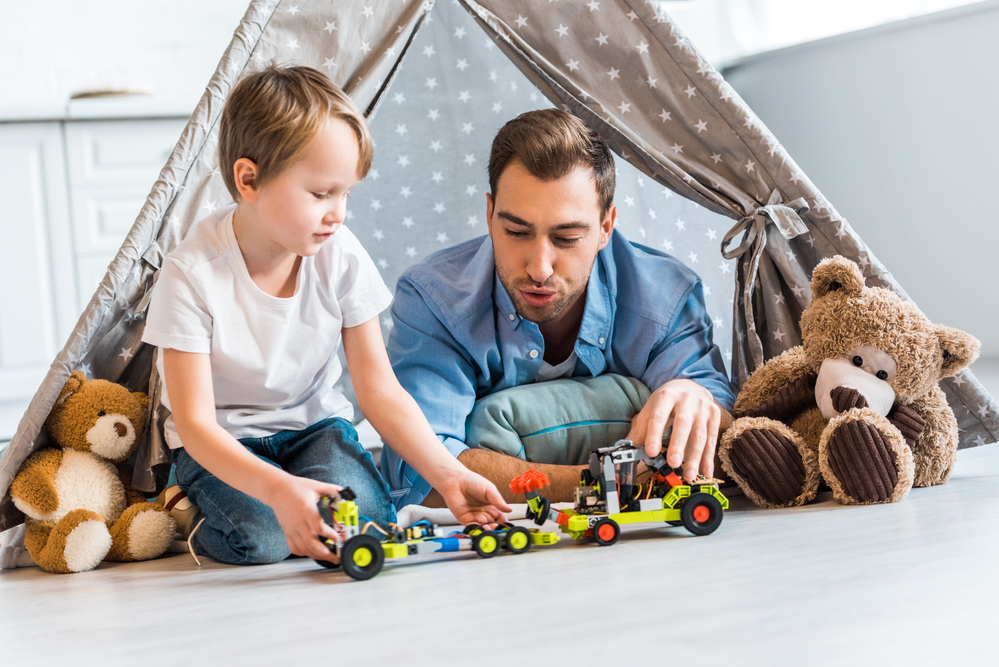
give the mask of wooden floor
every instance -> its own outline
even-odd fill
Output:
[[[55,577],[36,568],[0,571],[0,665],[179,665],[392,664],[401,666],[451,664],[670,664],[679,659],[723,665],[955,665],[965,658],[995,660],[999,593],[999,446],[961,451],[952,480],[942,487],[915,490],[899,505],[845,508],[828,499],[803,509],[758,511],[737,497],[716,534],[697,539],[680,528],[625,528],[619,543],[606,548],[565,538],[557,546],[483,560],[470,553],[412,558],[389,565],[375,579],[359,583],[301,558],[273,566],[231,567],[207,562],[200,570],[189,555],[176,555],[140,564],[104,565],[90,573]]]

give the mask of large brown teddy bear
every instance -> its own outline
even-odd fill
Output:
[[[918,308],[887,289],[866,287],[858,265],[840,256],[824,259],[814,270],[811,283],[812,301],[801,317],[802,344],[774,358],[751,375],[739,393],[734,410],[735,421],[722,438],[719,453],[724,469],[757,505],[770,508],[796,506],[813,500],[823,480],[843,504],[896,503],[914,486],[923,487],[946,483],[954,463],[958,440],[958,425],[937,381],[960,372],[977,357],[979,341],[956,329],[930,323]]]
[[[151,559],[164,553],[172,541],[176,528],[174,520],[163,510],[129,489],[128,478],[113,464],[126,460],[137,447],[145,425],[149,397],[104,380],[88,380],[78,370],[69,378],[45,424],[46,431],[56,447],[44,448],[31,455],[21,467],[10,488],[14,504],[27,516],[25,541],[28,552],[38,565],[49,572],[64,573],[92,570],[102,561],[134,561]]]

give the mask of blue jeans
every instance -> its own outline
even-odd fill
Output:
[[[183,448],[175,452],[177,482],[200,511],[193,525],[205,519],[191,541],[197,553],[207,555],[218,561],[231,564],[262,564],[282,561],[290,555],[285,536],[271,507],[227,485],[197,463]],[[350,487],[356,494],[360,513],[383,526],[396,520],[395,509],[390,499],[388,487],[375,467],[371,455],[364,451],[350,422],[342,418],[330,418],[301,431],[284,431],[265,438],[248,438],[238,441],[261,459],[294,475]]]

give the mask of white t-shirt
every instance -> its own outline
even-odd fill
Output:
[[[352,405],[334,386],[343,371],[336,354],[343,328],[363,324],[383,311],[393,299],[368,254],[351,231],[342,225],[315,256],[302,258],[294,297],[277,298],[260,290],[250,277],[232,229],[233,206],[205,218],[165,260],[151,298],[142,340],[159,347],[210,355],[217,422],[236,438],[265,437],[284,430],[302,430],[328,417],[352,418]],[[182,447],[171,417],[165,424],[165,437],[170,448]],[[157,367],[163,379],[163,353],[158,354]],[[162,394],[163,405],[171,407],[165,385]]]
[[[535,376],[535,382],[540,382],[563,378],[572,376],[578,357],[574,350],[566,360],[554,366],[544,361]]]

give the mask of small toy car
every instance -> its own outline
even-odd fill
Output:
[[[322,497],[320,507],[328,510],[336,537],[321,540],[331,553],[339,556],[340,564],[329,561],[315,560],[324,567],[334,569],[342,568],[347,575],[356,580],[366,580],[376,576],[381,570],[387,557],[393,559],[422,554],[473,550],[482,558],[491,558],[503,547],[514,554],[524,553],[535,544],[556,544],[560,536],[556,533],[542,532],[535,528],[530,529],[504,523],[491,530],[472,523],[462,531],[445,535],[440,527],[422,519],[406,529],[390,523],[387,531],[369,520],[362,528],[354,493],[347,487],[340,491],[339,497]],[[381,534],[380,538],[366,532],[371,526]]]
[[[509,488],[516,494],[525,494],[528,502],[527,516],[540,525],[551,519],[575,540],[590,535],[602,546],[614,544],[620,535],[620,524],[663,522],[675,526],[681,525],[695,535],[708,535],[717,529],[729,504],[714,480],[701,478],[693,484],[683,482],[678,470],[667,466],[664,452],[654,458],[628,440],[618,440],[614,445],[591,452],[588,468],[582,471],[580,484],[575,489],[573,509],[561,510],[551,509],[549,500],[540,497],[537,490],[549,485],[547,476],[535,470],[531,470],[512,481]],[[636,470],[639,462],[644,462],[653,473],[651,479],[636,485]]]

